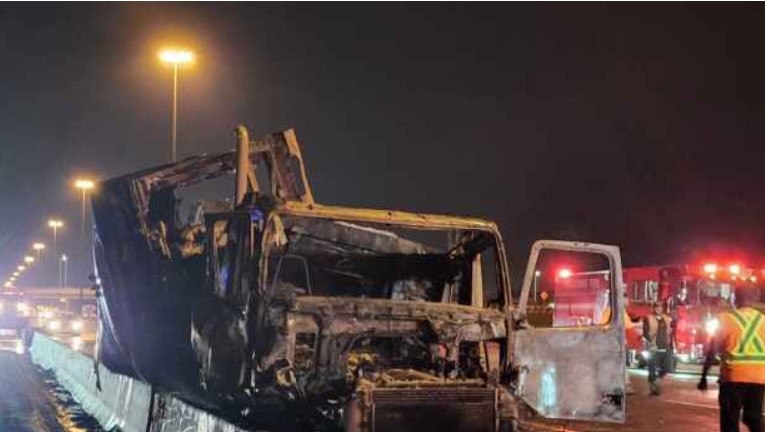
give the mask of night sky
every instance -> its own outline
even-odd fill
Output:
[[[168,44],[188,47],[197,53],[197,63],[181,72],[179,156],[232,149],[234,125],[244,122],[254,137],[289,127],[297,128],[315,195],[320,203],[479,216],[499,222],[515,269],[524,264],[531,241],[544,237],[619,244],[627,265],[693,261],[711,255],[765,266],[763,112],[765,77],[762,42],[763,7],[757,4],[509,4],[501,5],[419,4],[323,5],[145,4],[0,5],[0,215],[0,278],[7,276],[34,239],[48,239],[47,216],[59,215],[67,221],[60,248],[74,255],[69,279],[82,282],[88,271],[79,242],[79,198],[70,181],[83,172],[103,179],[166,161],[169,153],[171,74],[157,59],[157,51]],[[53,262],[44,276],[39,268],[24,280],[31,284],[56,280]]]

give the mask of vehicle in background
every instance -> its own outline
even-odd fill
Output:
[[[46,315],[47,317],[42,324],[41,331],[53,336],[74,336],[79,335],[84,331],[85,323],[81,316],[72,312],[60,311],[56,311]]]
[[[0,294],[0,330],[22,332],[29,327],[32,310],[22,293],[11,291]]]
[[[736,263],[723,266],[710,261],[704,264],[688,265],[672,265],[626,268],[624,272],[624,280],[628,297],[627,312],[633,320],[638,322],[651,313],[651,305],[655,302],[663,303],[665,312],[672,318],[671,333],[671,344],[675,362],[688,363],[698,363],[703,361],[705,344],[716,331],[719,324],[715,318],[718,313],[730,309],[737,290],[755,290],[761,297],[761,288],[758,284],[758,276],[755,270]],[[646,355],[642,340],[628,340],[628,348],[638,364],[642,364]]]

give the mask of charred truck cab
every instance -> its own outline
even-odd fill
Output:
[[[324,429],[334,424],[351,431],[376,430],[496,430],[501,416],[514,417],[511,397],[503,398],[499,375],[507,353],[507,282],[501,240],[494,224],[479,220],[322,206],[297,202],[284,202],[267,211],[257,208],[212,216],[207,226],[211,271],[213,292],[222,306],[235,311],[229,315],[210,309],[194,317],[194,340],[206,388],[225,395],[250,386],[257,391],[272,391],[282,407],[293,401],[291,417],[311,417],[309,426]],[[273,400],[252,398],[253,420],[273,412]],[[250,347],[240,351],[227,350],[232,346]]]
[[[99,359],[112,369],[136,376],[252,429],[274,431],[485,431],[514,430],[526,406],[544,417],[583,420],[622,421],[624,417],[624,337],[620,255],[616,247],[562,242],[536,242],[518,302],[512,300],[503,242],[495,223],[477,219],[315,205],[293,132],[273,134],[262,141],[249,143],[245,129],[239,128],[239,153],[200,157],[108,181],[93,198],[97,237],[96,256],[101,285],[99,299]],[[577,297],[557,292],[550,307],[563,308],[579,318],[532,327],[525,316],[530,290],[563,264],[603,274],[608,283],[598,283],[597,288],[577,287]],[[208,205],[200,222],[184,226],[177,222],[175,189],[233,171],[238,164],[236,202],[228,208]],[[268,168],[270,193],[262,192],[254,165]]]

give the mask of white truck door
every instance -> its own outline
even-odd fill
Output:
[[[519,302],[519,310],[528,327],[516,331],[514,361],[521,369],[519,391],[524,401],[539,414],[547,418],[617,422],[623,422],[625,417],[625,346],[624,309],[621,260],[618,247],[598,244],[542,240],[535,243],[532,248]]]

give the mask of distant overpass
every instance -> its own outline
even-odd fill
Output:
[[[66,299],[77,299],[81,297],[91,299],[95,298],[95,292],[89,287],[18,287],[11,290],[5,290],[1,293],[16,294],[43,299],[51,298]]]

